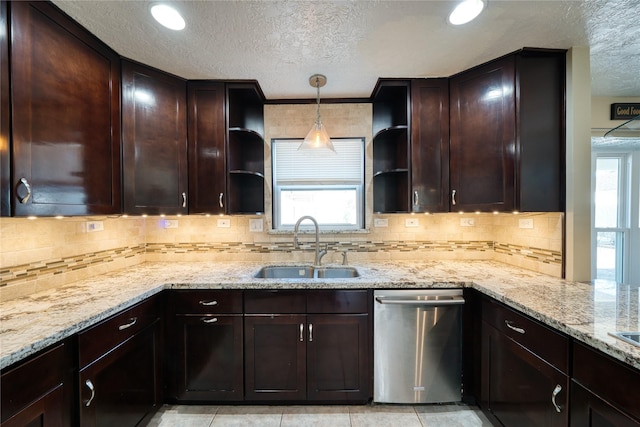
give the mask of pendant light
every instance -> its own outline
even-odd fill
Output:
[[[315,74],[310,77],[309,82],[310,85],[316,87],[317,91],[317,111],[316,120],[312,128],[307,135],[302,143],[298,148],[298,150],[311,149],[326,148],[335,153],[336,152],[331,140],[322,123],[320,113],[320,88],[326,84],[327,80],[325,76],[320,74]]]

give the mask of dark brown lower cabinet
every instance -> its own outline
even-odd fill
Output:
[[[73,368],[71,348],[71,344],[67,340],[17,365],[3,370],[0,380],[1,394],[1,427],[21,427],[25,426],[34,427],[63,427],[72,425]]]
[[[251,401],[330,402],[353,403],[367,402],[371,396],[370,335],[370,318],[368,309],[371,296],[368,290],[319,290],[315,291],[285,291],[280,294],[273,291],[250,291],[245,294],[245,399]]]
[[[177,315],[171,319],[174,324],[170,326],[173,331],[168,348],[175,360],[172,364],[172,372],[169,376],[172,383],[168,397],[172,401],[243,401],[242,315]]]
[[[571,426],[574,427],[640,427],[640,421],[634,419],[617,408],[605,400],[594,394],[574,381],[572,381],[571,388],[571,404],[570,408]]]
[[[622,363],[598,351],[574,341],[573,352],[573,377],[571,393],[571,427],[578,427],[589,426],[596,427],[640,427],[640,371]]]

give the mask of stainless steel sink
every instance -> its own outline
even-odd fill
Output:
[[[299,278],[314,278],[314,268],[310,266],[267,266],[262,268],[261,268],[255,276],[257,278],[282,278],[280,279],[290,278],[294,279]]]
[[[640,332],[632,331],[634,332],[623,332],[611,333],[609,334],[628,343],[638,346],[640,346]]]
[[[265,266],[258,271],[254,277],[258,278],[273,279],[329,279],[352,278],[359,277],[358,271],[352,267],[320,267],[316,268],[311,266]]]
[[[355,268],[351,267],[325,267],[316,269],[316,274],[317,278],[352,278],[359,277],[359,273]]]

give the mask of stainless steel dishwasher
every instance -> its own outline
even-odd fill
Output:
[[[457,402],[461,400],[461,351],[462,329],[462,305],[464,301],[461,289],[431,289],[427,290],[374,290],[374,402],[385,403],[430,403]]]

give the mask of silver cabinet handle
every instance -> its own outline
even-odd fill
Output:
[[[552,403],[555,408],[555,410],[559,413],[561,412],[561,408],[556,402],[556,397],[562,390],[562,386],[558,384],[554,389],[552,393],[552,400],[551,398]]]
[[[222,191],[219,195],[219,206],[220,208],[224,208],[223,199],[223,194]]]
[[[304,334],[303,336],[304,330],[304,325],[302,322],[299,327],[300,328],[300,332],[299,341],[302,342],[304,341]]]
[[[120,331],[124,330],[134,325],[137,321],[137,317],[134,317],[129,319],[129,323],[124,324],[119,326],[118,329]]]
[[[430,300],[408,299],[400,298],[384,297],[380,296],[375,298],[376,301],[381,304],[407,305],[424,306],[428,306],[435,307],[440,306],[461,305],[465,303],[464,297],[460,296],[453,296],[447,299],[442,299],[438,300],[436,299]]]
[[[93,400],[95,396],[95,388],[91,380],[89,380],[89,379],[85,381],[85,384],[90,391],[91,391],[91,395],[87,402],[85,404],[86,407],[89,407]]]
[[[182,192],[182,206],[183,208],[187,206],[187,197],[186,192]]]
[[[313,324],[310,323],[309,326],[309,342],[312,342],[313,340]]]
[[[418,191],[414,191],[413,194],[413,205],[415,206],[419,205],[419,196]]]
[[[202,300],[198,302],[200,303],[198,304],[205,306],[215,306],[218,304],[217,300],[206,301]]]
[[[18,185],[20,185],[24,186],[27,192],[26,196],[21,197],[17,196],[19,197],[19,202],[22,204],[26,203],[29,199],[31,195],[31,187],[27,179],[23,177],[24,178],[21,178]]]
[[[509,320],[505,320],[505,323],[508,328],[512,330],[521,334],[525,334],[525,330],[522,328],[516,326],[515,327],[513,322]]]
[[[456,199],[456,190],[454,190],[456,189],[452,190],[452,205],[456,206],[455,205],[457,204]]]
[[[209,324],[211,323],[215,323],[219,320],[216,317],[210,318],[205,317],[201,319],[203,323]]]

